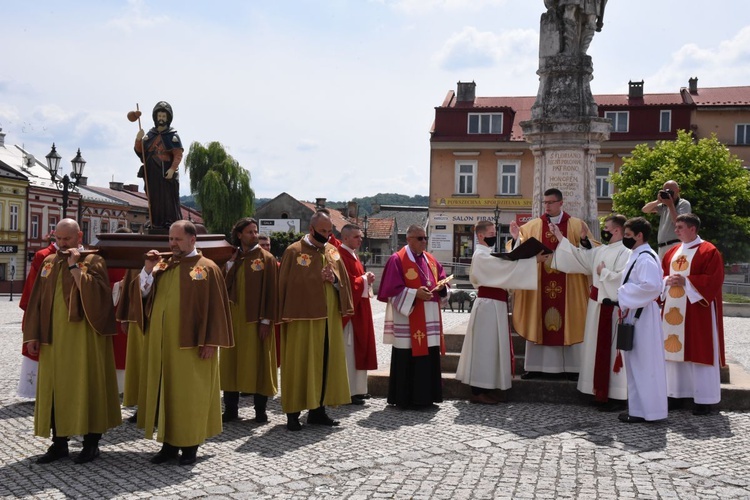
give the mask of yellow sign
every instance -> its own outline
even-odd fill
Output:
[[[483,198],[447,197],[449,198],[435,198],[434,203],[439,207],[495,207],[496,205],[501,208],[531,208],[532,204],[532,200],[523,198],[515,199]]]

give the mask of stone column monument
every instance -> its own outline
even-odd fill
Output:
[[[595,31],[601,31],[604,10],[607,0],[544,0],[547,12],[541,16],[540,33],[539,69],[540,85],[530,120],[520,123],[535,159],[534,189],[532,206],[533,216],[539,216],[542,212],[543,191],[550,188],[558,188],[564,193],[564,211],[585,220],[596,236],[598,232],[595,166],[602,142],[609,139],[610,121],[599,116],[590,88],[593,72],[592,59],[586,53]]]

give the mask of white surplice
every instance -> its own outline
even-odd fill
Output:
[[[644,244],[634,249],[626,265],[623,276],[623,281],[629,270],[633,268],[626,282],[618,289],[618,300],[621,308],[628,313],[623,322],[636,325],[632,351],[623,351],[628,384],[628,412],[631,416],[653,421],[667,418],[668,407],[667,402],[666,363],[664,356],[660,309],[655,300],[660,296],[662,289],[662,270],[656,254],[648,245]],[[636,309],[643,308],[639,319],[635,320]]]
[[[598,289],[597,301],[590,298],[588,303],[578,385],[578,391],[594,395],[594,373],[598,340],[598,328],[602,301],[606,298],[617,302],[617,291],[622,281],[623,271],[631,252],[620,241],[587,249],[580,247],[574,247],[566,237],[560,243],[555,251],[554,267],[562,272],[586,274],[592,276],[592,285]],[[610,352],[608,399],[627,400],[627,379],[624,368],[615,373],[613,369],[617,354],[616,343],[616,327],[619,309],[615,306],[610,327],[612,342]],[[602,261],[606,267],[597,275],[597,267]]]
[[[511,365],[510,335],[508,317],[508,303],[497,300],[477,297],[473,305],[455,377],[464,383],[474,387],[505,390],[511,387],[512,374]],[[492,256],[490,248],[480,244],[474,252],[470,271],[470,281],[476,287],[508,288],[532,290],[536,289],[538,281],[538,266],[535,258],[512,261],[508,261]]]

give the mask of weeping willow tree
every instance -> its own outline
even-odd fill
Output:
[[[197,142],[191,144],[185,163],[185,169],[190,175],[190,190],[201,209],[205,225],[209,232],[229,234],[234,223],[240,218],[250,216],[253,210],[254,193],[250,185],[250,174],[232,156],[228,154],[220,143],[214,141],[205,146]]]

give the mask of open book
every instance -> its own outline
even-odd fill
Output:
[[[493,256],[506,260],[510,260],[512,261],[534,257],[540,253],[547,255],[552,253],[553,251],[534,237],[530,237],[510,252],[506,253],[492,253]]]

